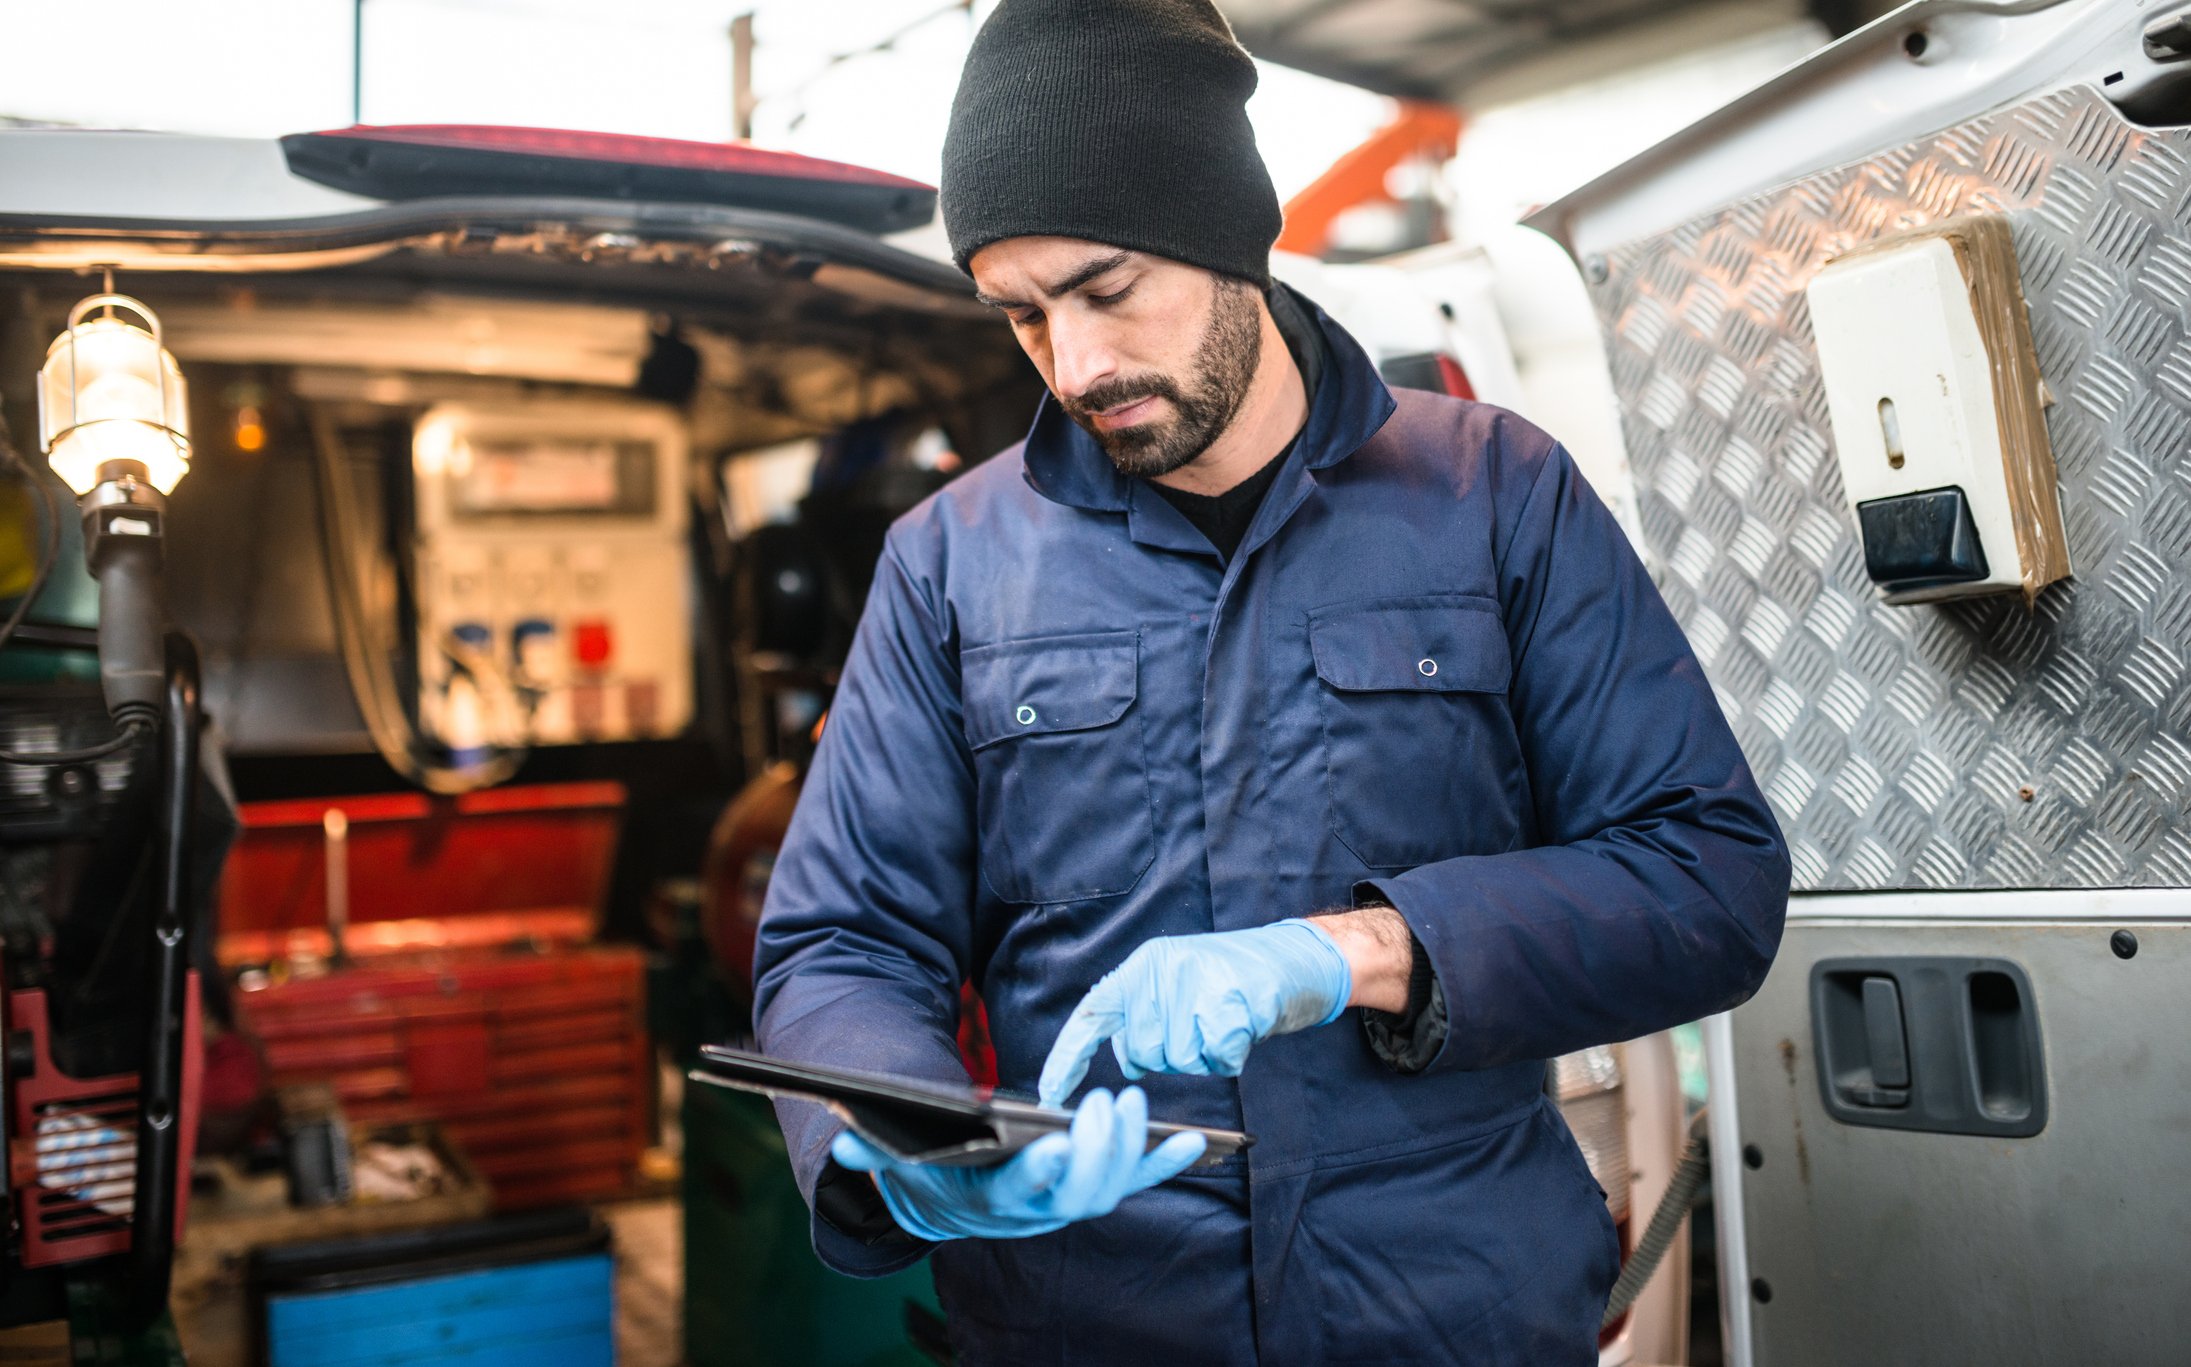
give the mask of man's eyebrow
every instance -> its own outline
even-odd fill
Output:
[[[1088,260],[1065,277],[1045,289],[1046,298],[1056,298],[1080,287],[1127,262],[1133,254],[1130,250],[1120,250]]]
[[[1045,298],[1055,299],[1080,287],[1127,262],[1134,254],[1129,250],[1119,250],[1087,260],[1060,280],[1041,289]],[[977,290],[975,296],[978,302],[993,308],[1007,311],[1028,306],[1025,301],[992,297]]]

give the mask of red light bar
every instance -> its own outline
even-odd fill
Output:
[[[364,125],[287,136],[280,141],[293,173],[337,188],[386,200],[461,195],[576,195],[581,197],[711,203],[798,214],[883,233],[919,226],[933,217],[935,190],[921,182],[855,165],[739,143],[717,143],[610,133],[481,125]]]
[[[315,136],[405,143],[422,147],[519,152],[543,156],[671,168],[817,180],[933,191],[921,182],[856,165],[733,142],[708,142],[610,133],[484,125],[361,125],[321,132]]]

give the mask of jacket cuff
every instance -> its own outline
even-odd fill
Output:
[[[879,1278],[911,1267],[927,1255],[934,1245],[913,1240],[903,1245],[881,1245],[871,1247],[838,1230],[817,1213],[811,1220],[813,1247],[821,1262],[833,1271],[859,1279]]]
[[[815,1251],[826,1265],[841,1273],[861,1278],[885,1276],[917,1262],[933,1247],[898,1228],[871,1182],[829,1160],[818,1173],[813,1192],[812,1234]]]
[[[870,1072],[963,1083],[966,1075],[953,1038],[935,1025],[935,1014],[892,1003],[888,992],[869,993],[882,1001],[867,1006],[865,1018],[844,1009],[849,987],[821,1007],[787,1008],[781,997],[762,1015],[757,1033],[763,1051],[790,1059],[809,1059]],[[823,1191],[832,1171],[843,1172],[830,1158],[830,1145],[845,1123],[816,1102],[785,1096],[774,1101],[789,1161],[800,1192],[809,1205],[813,1248],[823,1263],[838,1272],[857,1277],[879,1277],[916,1263],[933,1245],[918,1241],[866,1243],[876,1231],[861,1215],[857,1183],[850,1194],[831,1197],[829,1210],[822,1207]],[[830,1219],[832,1212],[847,1220],[854,1233]]]
[[[815,1213],[836,1230],[870,1248],[908,1245],[917,1241],[897,1225],[873,1183],[831,1160],[825,1163],[816,1180],[813,1203]]]

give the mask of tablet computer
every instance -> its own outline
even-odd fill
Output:
[[[989,1087],[881,1075],[785,1060],[729,1046],[703,1045],[699,1065],[688,1074],[695,1082],[812,1101],[826,1106],[869,1143],[901,1161],[976,1167],[1001,1161],[1044,1135],[1066,1131],[1074,1113],[1001,1094]],[[1174,1134],[1191,1132],[1204,1135],[1209,1144],[1197,1167],[1247,1150],[1254,1139],[1241,1131],[1151,1120],[1148,1127],[1149,1147]]]

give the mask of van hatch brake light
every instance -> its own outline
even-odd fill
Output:
[[[880,234],[919,227],[933,218],[936,191],[917,181],[844,163],[732,142],[706,142],[609,133],[483,125],[363,125],[284,136],[280,141],[291,172],[343,191],[388,200],[464,196],[565,196],[632,201],[706,203],[800,215]]]

